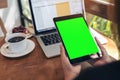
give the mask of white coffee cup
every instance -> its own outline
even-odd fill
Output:
[[[26,35],[23,33],[14,33],[7,35],[5,39],[6,43],[8,43],[8,48],[13,52],[20,52],[25,50],[27,46]]]

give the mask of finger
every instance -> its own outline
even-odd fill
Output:
[[[65,51],[62,45],[60,45],[60,50],[62,62],[64,62],[66,64],[70,63],[69,62],[69,61],[66,55],[65,56]]]
[[[104,48],[98,39],[95,37],[95,39],[98,45],[101,49]]]
[[[107,55],[107,52],[98,39],[95,37],[95,39],[102,53],[102,55],[103,57]]]
[[[64,48],[63,47],[61,43],[60,48],[60,52],[62,57],[66,57]]]

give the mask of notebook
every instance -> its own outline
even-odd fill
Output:
[[[37,39],[37,40],[41,47],[46,57],[49,58],[54,57],[60,55],[60,50],[59,46],[61,43],[61,41],[55,27],[53,20],[54,17],[56,17],[68,15],[80,13],[85,15],[84,4],[84,0],[29,0],[31,14],[32,16],[33,27],[34,25],[35,36]]]

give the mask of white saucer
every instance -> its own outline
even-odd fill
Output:
[[[0,50],[1,54],[6,57],[13,58],[19,57],[29,54],[32,50],[33,52],[33,50],[35,47],[35,45],[33,41],[28,39],[27,40],[27,46],[25,50],[20,52],[16,52],[16,53],[11,51],[10,49],[9,51],[9,48],[5,47],[9,45],[7,43],[3,44]]]

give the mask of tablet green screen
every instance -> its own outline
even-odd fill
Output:
[[[80,57],[88,55],[95,54],[97,52],[99,52],[99,50],[92,36],[91,35],[91,34],[85,21],[83,17],[77,17],[79,18],[75,18],[59,21],[57,21],[56,24],[61,37],[65,48],[67,52],[70,59],[80,58]]]

